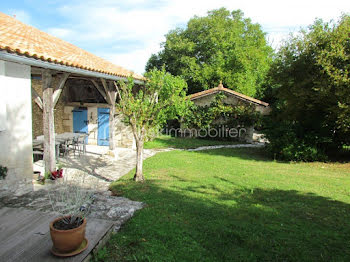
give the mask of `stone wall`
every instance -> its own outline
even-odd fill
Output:
[[[135,148],[135,144],[134,137],[132,132],[131,127],[123,123],[123,116],[119,114],[115,116],[115,146],[118,147]]]
[[[59,133],[58,134],[70,131],[64,124],[64,120],[69,120],[69,115],[64,113],[64,92],[62,92],[60,97],[55,107],[54,112],[55,133]],[[40,108],[35,102],[32,98],[32,112],[33,116],[32,118],[33,134],[33,138],[43,134],[43,112]],[[42,79],[32,79],[32,87],[39,95],[42,99],[43,90],[42,92]],[[53,87],[57,87],[58,83],[59,83],[60,79],[59,77],[53,77],[52,81]]]
[[[63,126],[64,132],[73,132],[73,116],[72,111],[74,108],[75,107],[65,105],[63,111]]]

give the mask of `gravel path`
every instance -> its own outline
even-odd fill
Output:
[[[192,149],[188,149],[187,151],[195,151],[210,150],[224,148],[260,148],[265,146],[265,144],[263,143],[257,143],[253,144],[244,144],[226,145],[222,145],[208,146],[204,146]]]

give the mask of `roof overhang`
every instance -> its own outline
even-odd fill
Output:
[[[191,101],[195,100],[208,96],[217,94],[223,92],[226,94],[233,96],[239,99],[240,100],[257,105],[267,107],[269,106],[269,104],[265,102],[259,100],[242,94],[227,88],[220,87],[216,87],[211,89],[206,90],[196,93],[189,95],[189,97]]]
[[[120,81],[118,80],[127,81],[129,80],[125,77],[122,77],[103,73],[97,72],[69,66],[58,64],[48,62],[12,53],[9,53],[5,51],[0,51],[0,60],[3,60],[11,62],[23,64],[47,69],[77,74],[90,77],[103,78],[107,80]],[[144,81],[134,79],[134,83],[139,84],[144,84]]]

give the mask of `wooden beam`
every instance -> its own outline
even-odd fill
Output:
[[[50,172],[55,171],[56,167],[55,150],[55,143],[54,120],[53,94],[52,81],[52,76],[50,70],[43,70],[42,75],[43,100],[43,122],[44,144],[44,154],[45,172]]]
[[[110,81],[108,83],[108,94],[110,98],[110,106],[109,125],[109,149],[114,151],[115,147],[115,107],[117,92],[115,85],[114,87],[114,82]]]
[[[31,91],[32,97],[37,105],[38,105],[41,110],[43,110],[43,104],[42,100],[40,96],[35,90],[32,86]]]
[[[116,91],[116,95],[120,98],[118,99],[121,99],[121,96],[118,85],[117,84],[114,80],[113,83]]]
[[[111,101],[111,104],[115,104],[116,102],[117,94],[117,90],[115,84],[114,86],[114,81],[109,81],[108,84],[109,89],[109,93]]]
[[[63,89],[67,79],[68,79],[68,78],[70,74],[68,73],[64,73],[61,78],[59,84],[55,90],[53,94],[53,107],[55,107],[58,101]]]
[[[96,88],[106,101],[108,103],[109,103],[107,99],[107,96],[103,89],[101,87],[95,80],[91,80],[94,85]]]
[[[110,150],[114,150],[115,148],[115,109],[115,103],[112,103],[110,108],[109,121],[109,148]]]
[[[112,100],[110,96],[109,89],[107,85],[106,80],[103,78],[101,78],[101,81],[105,91],[108,101],[107,100],[108,104],[112,104]]]

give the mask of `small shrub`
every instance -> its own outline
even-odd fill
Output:
[[[82,222],[89,211],[89,208],[94,199],[94,195],[93,191],[84,188],[84,177],[82,178],[68,181],[67,179],[61,181],[55,192],[48,191],[49,200],[53,211],[59,213],[64,217],[61,221],[68,226],[73,228],[73,225],[82,223]]]
[[[305,144],[305,142],[303,141],[296,141],[296,143],[287,145],[285,147],[281,148],[281,156],[284,160],[301,161],[310,161],[308,162],[317,161],[323,161],[327,160],[327,156],[319,149],[314,146]]]
[[[6,175],[7,177],[8,168],[0,165],[0,179],[5,179]]]
[[[264,131],[270,143],[267,145],[267,149],[271,154],[275,158],[280,160],[291,161],[327,161],[327,156],[325,152],[322,148],[322,144],[324,143],[323,139],[318,138],[316,134],[310,133],[306,135],[302,132],[299,131],[298,126],[290,124],[285,124],[281,122],[269,124]]]

